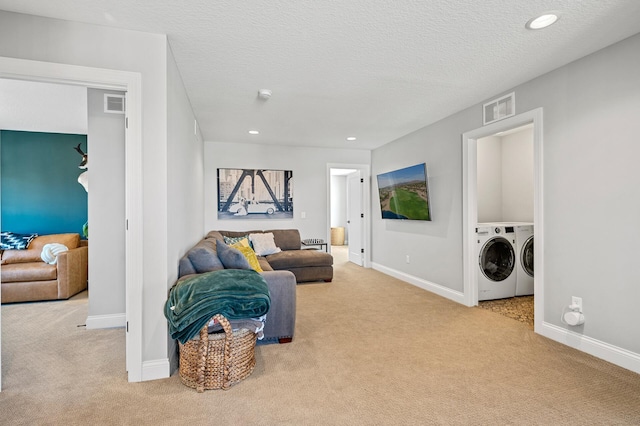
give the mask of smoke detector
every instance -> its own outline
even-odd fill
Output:
[[[272,91],[268,89],[260,89],[258,92],[258,97],[263,100],[267,100],[271,97],[272,93]]]

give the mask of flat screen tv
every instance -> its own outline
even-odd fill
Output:
[[[377,175],[377,179],[382,219],[388,219],[417,220],[427,221],[431,221],[426,164],[422,163],[417,165],[381,174]]]

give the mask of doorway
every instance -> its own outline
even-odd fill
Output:
[[[463,257],[464,301],[467,306],[478,306],[478,272],[476,250],[476,236],[475,229],[479,221],[478,212],[478,140],[493,135],[531,124],[533,128],[533,219],[535,234],[534,256],[536,260],[534,286],[534,330],[539,331],[542,327],[544,308],[544,260],[542,253],[544,231],[544,225],[542,203],[543,178],[542,173],[542,158],[543,140],[542,136],[543,116],[542,107],[462,134],[463,146]]]
[[[370,243],[369,192],[370,188],[369,181],[369,165],[354,165],[330,164],[327,172],[328,180],[328,212],[327,216],[328,222],[327,226],[329,238],[333,245],[337,241],[346,245],[349,261],[359,266],[370,267],[370,261],[371,257],[369,251]]]
[[[142,113],[141,102],[142,96],[141,77],[139,73],[78,66],[0,57],[0,77],[32,81],[43,81],[55,83],[78,85],[89,88],[106,89],[127,92],[128,114],[128,124],[125,131],[126,147],[125,181],[126,227],[125,285],[126,333],[126,366],[129,382],[142,381],[142,240],[142,140],[141,131]]]
[[[478,288],[479,293],[478,306],[517,320],[526,324],[533,330],[534,312],[533,234],[533,124],[526,125],[478,139],[477,144],[477,180],[478,202],[477,207],[478,225],[477,234],[478,240],[477,253],[480,270]],[[496,247],[502,247],[496,243],[500,238],[505,244],[502,252]]]

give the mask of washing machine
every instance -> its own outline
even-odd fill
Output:
[[[519,224],[515,225],[516,257],[517,257],[516,276],[516,296],[534,295],[534,227],[532,223],[527,224]]]
[[[486,224],[479,224],[476,229],[478,252],[478,264],[479,268],[478,281],[478,301],[515,297],[516,291],[516,269],[515,230],[514,226],[505,226],[497,224]]]

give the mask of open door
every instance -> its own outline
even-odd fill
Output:
[[[363,267],[363,261],[364,257],[363,252],[363,212],[362,207],[363,181],[359,170],[347,176],[347,230],[349,261]]]

